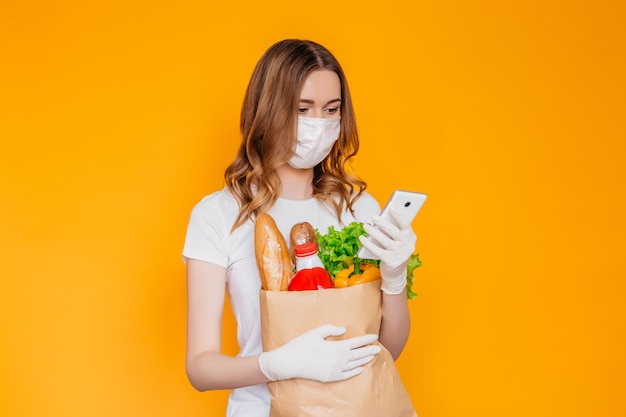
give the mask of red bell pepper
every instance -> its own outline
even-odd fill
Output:
[[[334,284],[332,278],[326,269],[319,267],[314,267],[314,268],[298,271],[291,281],[288,287],[288,291],[318,290],[318,289],[333,288]]]

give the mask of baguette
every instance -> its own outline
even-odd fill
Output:
[[[262,213],[257,216],[255,224],[255,255],[258,269],[261,281],[261,288],[265,290],[278,291],[286,291],[290,280],[293,274],[292,265],[287,244],[283,236],[278,229],[274,220],[269,214]]]
[[[306,222],[301,222],[292,226],[290,233],[290,245],[289,250],[292,262],[295,264],[295,247],[302,244],[311,242],[315,242],[317,245],[317,238],[315,230],[310,223]]]

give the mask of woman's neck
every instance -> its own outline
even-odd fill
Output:
[[[312,183],[313,177],[313,169],[296,169],[287,164],[284,164],[276,170],[281,182],[281,198],[293,200],[304,200],[312,197],[313,189]]]

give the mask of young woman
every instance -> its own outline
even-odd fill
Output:
[[[366,231],[380,243],[376,245],[367,239],[362,242],[381,258],[383,317],[379,340],[397,359],[407,340],[410,326],[406,292],[406,263],[415,248],[416,238],[408,222],[395,212],[390,220],[379,218],[380,206],[365,190],[367,184],[346,170],[346,164],[357,152],[359,146],[355,118],[347,82],[343,71],[334,56],[324,47],[314,42],[290,39],[278,42],[268,49],[257,64],[247,88],[241,114],[242,143],[234,160],[225,172],[226,186],[202,199],[192,210],[183,251],[187,269],[188,307],[188,327],[186,369],[191,384],[198,390],[231,389],[227,416],[267,417],[269,413],[268,381],[298,377],[327,382],[355,377],[381,349],[375,345],[376,335],[364,335],[341,341],[326,341],[327,336],[343,334],[346,330],[331,323],[308,332],[275,350],[262,352],[259,304],[260,281],[254,254],[254,217],[263,211],[270,214],[287,240],[293,224],[305,221],[323,232],[331,225],[339,228],[354,221],[376,224],[376,229],[366,225]],[[235,358],[221,353],[222,313],[227,292],[237,323],[237,335],[240,352]]]

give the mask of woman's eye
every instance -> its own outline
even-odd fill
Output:
[[[308,108],[299,108],[298,111],[299,113],[303,114],[307,112],[308,110]]]
[[[337,107],[331,107],[333,108],[328,108],[327,107],[326,112],[330,114],[334,114],[339,111],[339,108]]]

